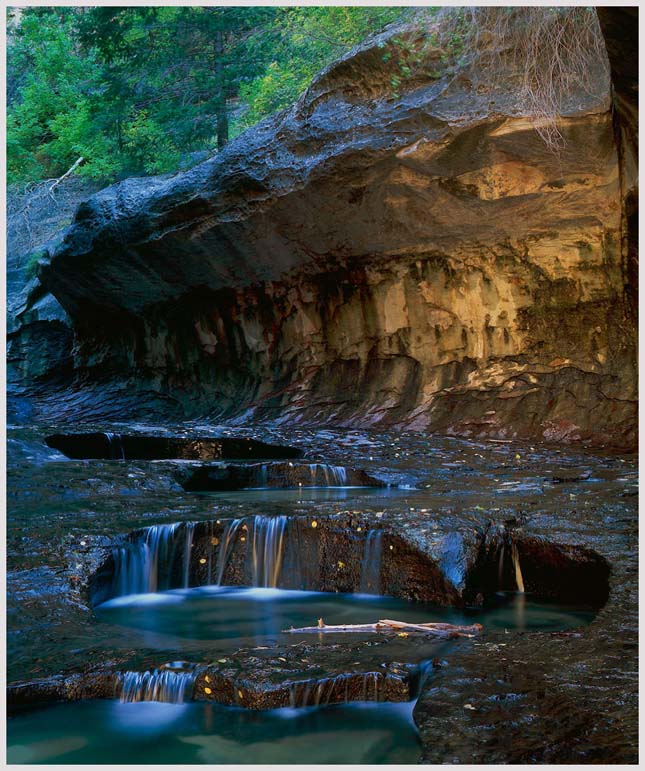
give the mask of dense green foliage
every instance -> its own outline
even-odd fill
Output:
[[[136,7],[31,7],[10,15],[8,33],[8,181],[19,182],[62,175],[81,155],[85,159],[77,173],[107,181],[132,173],[155,173],[173,170],[190,152],[221,148],[231,136],[295,100],[321,68],[365,37],[405,14],[402,8],[376,7]]]

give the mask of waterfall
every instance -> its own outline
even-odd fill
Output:
[[[179,704],[184,702],[185,697],[191,698],[195,674],[191,672],[178,672],[156,669],[152,671],[119,673],[117,686],[120,690],[120,702],[131,702],[154,701]]]
[[[125,456],[121,434],[108,432],[105,432],[104,434],[109,444],[111,459],[125,460]]]
[[[380,594],[380,578],[382,547],[382,538],[383,532],[379,529],[367,530],[361,567],[361,575],[360,592],[367,594]]]
[[[218,555],[217,566],[217,574],[216,585],[221,586],[225,570],[233,548],[236,534],[243,520],[241,519],[235,519],[226,524],[221,538]]]
[[[283,556],[284,539],[287,523],[287,516],[271,517],[255,516],[253,521],[252,540],[253,574],[253,586],[264,587],[276,587],[280,574]]]
[[[518,550],[515,541],[512,541],[512,546],[511,550],[513,566],[514,566],[515,578],[518,592],[523,593],[525,592],[523,578],[520,565],[519,556]]]
[[[346,467],[327,464],[310,464],[311,486],[347,486],[347,471]]]
[[[146,528],[137,540],[113,550],[113,557],[115,565],[112,596],[122,596],[133,594],[154,592],[172,588],[174,563],[177,552],[178,531],[182,530],[185,534],[183,554],[181,556],[181,567],[182,585],[187,587],[190,574],[190,557],[195,523],[174,523],[167,525],[157,525]]]

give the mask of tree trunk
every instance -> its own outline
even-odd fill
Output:
[[[226,100],[226,90],[224,80],[223,56],[224,52],[224,34],[221,30],[216,33],[215,44],[215,66],[217,78],[217,93],[216,102],[217,122],[216,126],[217,134],[217,143],[218,149],[222,149],[227,143],[229,139],[229,133],[228,118]]]

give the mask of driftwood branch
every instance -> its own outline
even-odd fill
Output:
[[[286,633],[379,633],[407,632],[420,633],[432,636],[444,638],[471,637],[481,632],[483,628],[481,624],[475,624],[468,626],[463,626],[446,623],[436,622],[421,624],[415,624],[386,619],[370,624],[325,625],[320,618],[317,626],[297,628],[282,630]]]
[[[49,192],[52,193],[57,186],[64,180],[73,173],[80,164],[84,161],[84,157],[80,156],[75,162],[68,170],[67,172],[53,182],[49,189]]]

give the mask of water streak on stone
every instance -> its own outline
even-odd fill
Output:
[[[361,681],[356,683],[360,689],[361,701],[378,701],[378,686],[379,680],[382,675],[378,672],[369,672],[364,674],[354,673],[346,673],[332,677],[328,677],[300,682],[293,683],[290,688],[289,701],[292,708],[327,705],[333,700],[336,703],[350,703],[350,681]],[[343,694],[343,698],[338,698],[339,694]]]
[[[382,540],[383,532],[379,529],[367,530],[361,569],[361,577],[360,592],[370,594],[380,594],[380,576],[382,552]]]
[[[505,547],[502,541],[501,547],[499,551],[498,574],[498,589],[501,590],[503,589],[504,574],[504,565]]]
[[[119,673],[117,687],[121,702],[131,702],[154,701],[179,704],[183,703],[186,698],[192,698],[192,689],[195,678],[194,672],[176,672],[156,669],[152,671]]]
[[[185,528],[184,555],[183,553],[182,567],[183,587],[188,589],[190,580],[190,567],[195,523],[186,523]]]
[[[288,520],[286,516],[271,517],[255,516],[253,521],[252,538],[253,578],[253,586],[262,587],[276,587],[279,579],[283,558],[285,535]]]
[[[243,519],[234,519],[227,523],[222,534],[219,548],[217,566],[217,574],[216,585],[221,586],[225,570],[227,565],[235,542],[235,538],[237,531],[242,523]]]
[[[516,543],[513,540],[511,550],[513,566],[514,566],[515,578],[518,592],[523,593],[525,592],[523,578],[519,559],[519,555]]]

